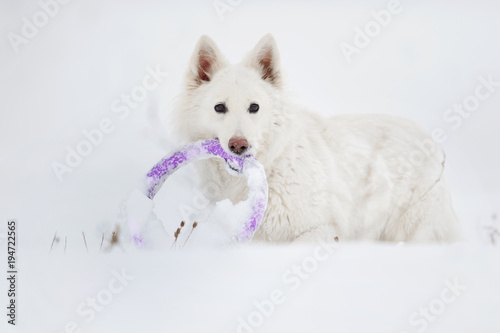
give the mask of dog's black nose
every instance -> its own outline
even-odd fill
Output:
[[[242,137],[234,137],[229,140],[228,146],[231,151],[232,152],[239,155],[244,153],[248,148],[248,143],[246,139]]]

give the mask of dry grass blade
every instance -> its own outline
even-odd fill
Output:
[[[171,249],[172,250],[176,244],[178,237],[180,233],[180,228],[178,228],[174,234],[175,239],[174,240],[172,244]]]
[[[183,245],[182,247],[183,249],[189,239],[192,233],[197,226],[199,224],[195,221],[193,224],[192,229],[189,234],[187,238],[186,239],[186,240]]]
[[[86,248],[87,254],[89,253],[88,250],[88,248],[85,235],[84,231],[82,231],[82,234],[84,242]]]
[[[104,238],[104,233],[102,233],[102,237],[100,245],[99,252],[100,253],[102,249]]]
[[[173,249],[176,244],[179,234],[180,236],[181,231],[185,224],[184,220],[183,222],[182,220],[179,228],[178,228],[174,234],[175,239],[174,240],[172,244],[171,249]]]
[[[53,248],[53,246],[56,240],[57,236],[57,232],[56,232],[53,238],[49,252],[49,254],[50,254]]]

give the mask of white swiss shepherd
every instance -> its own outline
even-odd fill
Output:
[[[183,143],[204,139],[218,139],[224,149],[235,154],[251,153],[264,165],[269,186],[269,200],[263,223],[255,236],[254,240],[279,242],[322,239],[399,241],[418,242],[449,242],[461,239],[459,223],[452,207],[449,193],[443,179],[444,156],[425,132],[409,120],[385,115],[344,115],[324,118],[288,102],[283,88],[279,54],[274,38],[266,34],[242,63],[235,65],[228,63],[213,40],[203,35],[196,45],[187,73],[185,90],[181,95],[173,113],[173,124]],[[196,163],[204,188],[210,188],[211,200],[218,201],[228,198],[235,203],[247,198],[246,178],[229,175],[222,160],[210,159]],[[214,184],[219,188],[214,195]]]

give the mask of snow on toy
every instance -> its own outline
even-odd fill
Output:
[[[153,199],[168,177],[180,168],[194,161],[216,157],[224,159],[226,163],[226,168],[229,173],[235,175],[244,175],[247,179],[249,191],[248,197],[243,206],[249,208],[244,221],[241,221],[242,230],[232,238],[239,242],[244,242],[252,239],[263,218],[268,198],[268,186],[263,166],[251,155],[245,155],[239,156],[228,153],[222,148],[218,140],[203,140],[189,144],[178,150],[168,155],[155,165],[147,174],[145,195],[140,198],[137,194],[132,194],[127,205],[128,222],[135,244],[140,247],[144,244],[140,231],[141,222],[146,220],[153,207]],[[135,203],[141,201],[140,207],[147,207],[146,212],[140,210]]]

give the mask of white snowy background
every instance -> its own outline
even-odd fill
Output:
[[[352,44],[356,29],[374,20],[371,11],[387,9],[389,1],[219,1],[232,8],[219,16],[212,1],[162,1],[74,0],[60,6],[48,22],[16,49],[9,40],[9,33],[21,35],[25,17],[29,22],[42,10],[39,1],[0,1],[0,221],[1,267],[6,267],[6,221],[18,220],[18,314],[16,327],[7,324],[7,279],[0,278],[1,331],[18,332],[445,332],[500,332],[500,265],[499,240],[492,232],[499,229],[500,189],[500,86],[454,129],[443,117],[444,112],[474,93],[481,77],[500,82],[500,2],[491,1],[446,1],[400,0],[402,11],[348,62],[340,49],[341,42]],[[319,263],[313,253],[328,253],[317,244],[309,246],[249,246],[230,248],[212,245],[200,225],[184,250],[170,251],[174,232],[182,218],[181,207],[192,207],[197,196],[194,172],[188,168],[171,177],[157,197],[158,218],[146,227],[147,248],[139,250],[124,242],[110,251],[99,252],[102,234],[108,237],[119,217],[120,205],[154,164],[175,146],[167,120],[174,100],[182,86],[184,72],[196,41],[203,33],[212,37],[231,61],[237,62],[269,31],[277,39],[288,86],[297,102],[325,116],[346,113],[385,113],[412,118],[430,131],[440,127],[446,132],[446,176],[467,242],[446,246],[420,246],[362,243],[342,244]],[[51,164],[65,162],[68,146],[73,149],[107,117],[114,126],[71,173],[65,173],[60,182]],[[121,120],[111,105],[141,83],[149,68],[159,68],[169,75]],[[263,310],[255,302],[267,305],[273,291],[281,291],[283,303]],[[311,271],[297,280],[289,282],[295,265]],[[132,277],[121,285],[114,273]],[[89,303],[93,297],[98,303],[93,317]],[[431,307],[429,318],[414,314]],[[465,285],[465,290],[451,290],[449,284]],[[442,294],[455,296],[453,301],[444,302]],[[81,232],[85,232],[88,255]]]

